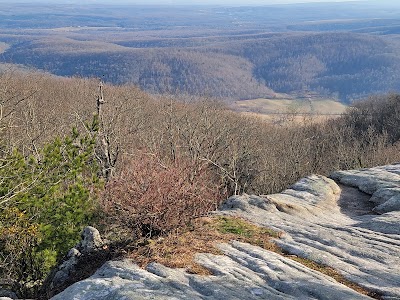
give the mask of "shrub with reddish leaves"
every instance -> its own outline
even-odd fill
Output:
[[[196,217],[203,216],[209,212],[215,210],[224,196],[221,192],[218,182],[207,168],[201,168],[184,160],[180,160],[167,164],[162,163],[156,156],[141,153],[136,157],[127,161],[119,175],[115,176],[107,185],[103,200],[103,206],[106,214],[116,226],[121,226],[125,229],[131,230],[135,237],[148,237],[163,234],[188,224]]]

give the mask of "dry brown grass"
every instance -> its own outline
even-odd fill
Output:
[[[285,125],[286,126],[297,126],[301,125],[305,123],[312,124],[316,124],[323,123],[329,120],[339,118],[340,116],[335,114],[331,115],[323,114],[324,115],[318,114],[312,115],[290,114],[285,113],[279,114],[267,114],[252,112],[239,112],[241,116],[254,118],[268,123]]]
[[[329,99],[313,99],[310,101],[307,99],[277,99],[259,98],[255,99],[236,101],[233,105],[237,108],[243,110],[264,113],[281,113],[285,112],[296,111],[299,113],[310,113],[312,108],[316,113],[325,114],[339,114],[344,113],[347,107],[343,104],[339,102]]]
[[[325,265],[321,265],[313,261],[293,255],[287,254],[280,252],[282,255],[300,263],[305,266],[313,270],[317,271],[326,275],[334,279],[338,282],[356,291],[361,294],[366,295],[374,299],[383,299],[381,295],[373,291],[370,291],[353,282],[350,281],[345,278],[336,270],[331,267]]]
[[[216,244],[235,240],[256,245],[271,251],[278,251],[278,247],[271,241],[271,237],[279,237],[279,233],[263,228],[258,227],[238,218],[216,217],[204,217],[195,220],[189,228],[171,233],[165,237],[147,241],[142,243],[135,251],[129,253],[129,257],[134,259],[140,266],[144,267],[151,262],[157,262],[172,268],[184,268],[190,273],[205,275],[211,275],[210,271],[194,262],[194,255],[197,253],[203,253],[222,254],[215,246]]]
[[[269,229],[256,226],[242,219],[234,217],[227,217],[216,216],[212,217],[205,217],[197,219],[193,222],[191,227],[171,233],[167,236],[153,240],[142,241],[135,249],[128,254],[139,266],[145,267],[152,262],[156,262],[172,268],[184,268],[189,273],[204,275],[212,275],[211,271],[196,263],[194,257],[196,253],[210,253],[218,255],[222,254],[220,250],[215,247],[218,243],[226,243],[234,240],[258,246],[262,248],[279,254],[298,262],[311,269],[322,273],[334,279],[338,282],[356,291],[361,294],[369,296],[375,299],[382,299],[380,295],[364,288],[357,284],[346,279],[336,270],[328,266],[318,264],[310,260],[286,253],[271,240],[273,238],[279,238],[282,233],[273,231]]]

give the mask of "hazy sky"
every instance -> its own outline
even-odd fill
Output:
[[[294,3],[317,2],[338,2],[351,1],[349,0],[337,0],[339,1],[331,0],[194,0],[190,1],[184,0],[153,0],[143,1],[137,0],[136,2],[156,3],[161,4],[159,3],[172,4],[191,4],[195,2],[203,4],[223,4],[227,5],[250,4],[256,4],[261,5],[287,3]],[[119,2],[130,3],[135,2],[135,0],[119,0]]]
[[[179,3],[180,4],[191,4],[195,3],[210,4],[223,4],[227,5],[244,4],[254,4],[266,5],[270,4],[297,3],[322,2],[348,2],[365,1],[369,1],[367,0],[109,0],[108,2],[135,3],[140,2],[142,3],[173,4]],[[369,0],[371,2],[375,2],[396,3],[400,0]],[[87,0],[82,0],[84,1],[96,3],[97,2],[105,2],[108,0]],[[63,1],[61,0],[48,0],[51,1]],[[71,0],[69,1],[75,1]]]
[[[353,0],[200,0],[196,1],[194,0],[190,1],[184,0],[152,0],[144,1],[136,0],[138,1],[132,0],[118,0],[118,2],[123,2],[128,3],[139,2],[170,3],[179,3],[190,4],[194,2],[202,3],[207,4],[223,4],[227,5],[240,4],[248,4],[252,3],[263,4],[290,3],[295,3],[318,2],[340,2],[355,1]],[[96,0],[92,0],[92,2],[96,2]]]
[[[293,3],[319,2],[338,2],[355,1],[353,0],[115,0],[110,2],[129,3],[136,3],[159,4],[187,4],[185,5],[193,4],[213,4],[234,5],[249,5],[253,4],[262,5],[274,4]],[[95,3],[100,1],[104,2],[108,0],[87,0],[85,1]]]
[[[79,0],[47,0],[50,1],[61,1],[67,2],[67,1],[80,3],[84,2],[89,3],[98,3],[103,2],[116,3],[139,4],[162,4],[175,5],[173,4],[182,5],[188,5],[192,4],[196,5],[200,4],[209,5],[224,5],[228,6],[243,5],[260,5],[281,4],[304,3],[312,3],[325,2],[357,2],[359,1],[375,3],[381,5],[394,4],[399,5],[400,0]]]
[[[194,4],[203,4],[208,5],[212,4],[223,5],[248,5],[255,4],[259,5],[278,4],[298,3],[319,2],[338,2],[361,1],[359,0],[0,0],[0,2],[6,2],[10,3],[15,2],[23,2],[30,3],[34,2],[41,3],[45,2],[50,3],[106,3],[104,2],[113,3],[140,4],[183,4],[187,5]],[[385,0],[390,1],[392,0]]]
[[[354,2],[359,1],[375,3],[381,5],[399,5],[400,0],[0,0],[0,3],[14,3],[18,2],[33,3],[63,3],[86,4],[106,3],[133,4],[147,4],[151,5],[155,4],[160,5],[164,4],[167,5],[197,5],[201,4],[208,5],[224,5],[228,6],[245,5],[261,5],[282,4],[301,3],[305,3],[332,2]]]

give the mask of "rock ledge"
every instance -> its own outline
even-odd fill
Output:
[[[343,276],[365,288],[378,293],[385,299],[400,299],[400,164],[367,169],[335,172],[330,178],[314,175],[304,178],[282,193],[263,196],[246,195],[231,197],[223,204],[218,214],[240,216],[260,226],[268,227],[286,233],[275,242],[288,252],[332,267],[340,272]],[[195,261],[213,271],[214,276],[202,276],[190,274],[180,269],[171,269],[156,263],[150,264],[146,270],[141,269],[131,261],[127,260],[106,262],[94,275],[87,279],[74,284],[51,299],[55,300],[128,299],[372,299],[354,291],[331,278],[280,255],[251,245],[233,241],[230,244],[217,245],[225,255],[198,254]]]

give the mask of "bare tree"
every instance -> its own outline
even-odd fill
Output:
[[[119,154],[119,145],[112,145],[110,133],[106,125],[103,114],[103,105],[106,103],[104,99],[104,95],[103,91],[104,85],[102,81],[100,81],[99,86],[99,93],[97,97],[97,113],[96,117],[98,122],[98,137],[96,151],[96,157],[100,163],[102,175],[107,182],[114,173]],[[113,121],[111,119],[111,124],[107,125],[111,125]]]

